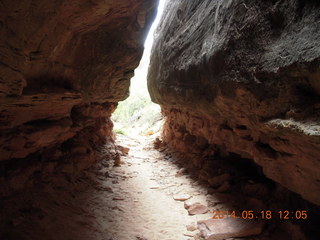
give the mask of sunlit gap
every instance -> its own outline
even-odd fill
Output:
[[[160,0],[159,3],[157,15],[150,29],[144,45],[145,49],[139,66],[135,70],[135,76],[131,79],[130,96],[124,101],[120,102],[112,117],[114,124],[114,130],[117,134],[121,134],[129,136],[146,135],[151,135],[159,132],[162,125],[162,118],[159,105],[152,103],[149,94],[147,87],[147,75],[151,50],[154,38],[154,32],[160,20],[166,0]]]

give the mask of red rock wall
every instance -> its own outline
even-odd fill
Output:
[[[153,101],[162,105],[163,112],[166,117],[163,140],[181,151],[199,152],[214,149],[217,157],[234,153],[243,158],[251,159],[262,168],[265,175],[311,202],[320,205],[320,125],[319,106],[320,38],[320,4],[316,1],[239,1],[235,0],[225,1],[174,1],[168,2],[153,49],[148,76],[148,86]]]
[[[118,101],[127,98],[130,79],[142,56],[144,39],[154,16],[157,0],[114,1],[94,0],[67,1],[59,0],[42,1],[38,0],[30,1],[26,0],[18,1],[5,0],[0,3],[0,154],[1,176],[7,175],[7,169],[18,169],[23,160],[30,162],[38,161],[65,162],[64,165],[71,165],[67,171],[80,170],[89,166],[97,159],[96,153],[105,141],[112,136],[112,125],[110,117]]]

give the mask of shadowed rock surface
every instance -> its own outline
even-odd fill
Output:
[[[148,76],[148,87],[153,101],[160,104],[166,119],[163,135],[164,141],[180,151],[197,153],[211,151],[213,155],[225,157],[234,154],[240,158],[251,159],[261,167],[265,175],[311,202],[320,205],[320,125],[319,110],[320,106],[319,95],[320,69],[319,65],[320,49],[320,6],[318,1],[241,1],[237,0],[219,1],[202,0],[204,1],[172,1],[168,2],[153,48]]]
[[[120,239],[200,239],[200,233],[196,228],[196,221],[212,218],[207,226],[210,231],[201,234],[218,238],[243,236],[247,239],[293,239],[320,239],[319,218],[320,195],[319,128],[319,103],[320,7],[317,0],[254,1],[224,0],[169,1],[158,33],[149,73],[149,87],[153,100],[161,104],[166,120],[162,137],[157,138],[152,148],[152,138],[136,136],[132,139],[118,136],[116,145],[110,117],[119,102],[128,96],[129,81],[141,58],[144,38],[155,13],[156,0],[81,0],[19,1],[0,0],[0,239]],[[223,211],[237,211],[238,217],[248,210],[260,215],[253,221],[264,222],[255,229],[246,224],[248,219],[237,221],[222,220],[220,225],[213,221]],[[261,214],[270,208],[273,218],[266,221]],[[280,216],[279,211],[290,211],[290,220]]]
[[[74,173],[90,166],[96,161],[100,154],[99,149],[108,138],[112,142],[112,123],[109,118],[114,110],[118,101],[123,100],[127,97],[130,80],[142,56],[144,39],[155,14],[157,0],[119,1],[89,0],[73,1],[54,0],[50,1],[13,1],[5,0],[0,2],[0,128],[0,158],[1,180],[7,183],[11,181],[18,183],[6,184],[18,188],[25,187],[28,177],[36,171],[66,172]],[[32,163],[50,161],[51,167],[44,169],[39,166],[31,167]],[[18,173],[24,174],[25,178],[18,180],[10,178]]]

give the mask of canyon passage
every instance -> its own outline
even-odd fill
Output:
[[[265,1],[233,0],[160,1],[164,9],[156,30],[148,64],[147,85],[151,100],[161,107],[160,130],[151,128],[136,134],[127,134],[115,128],[111,116],[129,94],[130,81],[142,57],[145,39],[156,16],[159,0],[116,0],[48,0],[24,0],[18,1],[0,0],[0,239],[124,239],[172,240],[183,239],[289,239],[320,239],[320,203],[320,63],[320,2],[315,0],[269,0]],[[143,110],[137,120],[154,114],[148,110]]]

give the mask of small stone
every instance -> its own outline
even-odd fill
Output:
[[[198,228],[202,236],[207,240],[221,240],[234,237],[245,237],[253,235],[257,235],[261,233],[263,225],[250,220],[246,220],[233,218],[225,218],[223,219],[210,219],[206,220],[198,221]]]
[[[217,190],[217,192],[226,192],[230,191],[231,187],[229,183],[230,182],[224,182]]]
[[[188,169],[182,168],[176,172],[175,177],[180,177],[184,175],[186,175],[184,174],[188,171],[186,170]]]
[[[175,177],[180,177],[184,175],[184,173],[179,171],[175,174]]]
[[[114,165],[115,167],[119,167],[121,164],[121,160],[120,155],[121,154],[117,153],[114,158]]]
[[[156,131],[150,130],[146,132],[148,133],[144,134],[148,136],[155,134],[155,132]]]
[[[230,179],[230,175],[226,173],[227,174],[223,174],[219,176],[209,179],[208,180],[208,181],[210,185],[210,186],[214,187],[218,187],[227,181],[231,180]]]
[[[184,202],[184,208],[187,209],[193,204],[197,203],[200,204],[199,202],[192,202],[192,200],[188,200]]]
[[[119,150],[121,155],[128,155],[128,154],[130,150],[130,148],[124,147],[120,145],[118,145],[116,146],[117,150]]]
[[[190,237],[194,237],[195,234],[191,233],[183,233],[184,236]]]
[[[210,210],[207,207],[199,203],[195,203],[191,205],[190,206],[187,210],[188,210],[189,215],[195,215],[204,214],[208,212]]]
[[[193,239],[196,240],[203,240],[203,238],[202,238],[200,233],[198,233],[194,235]]]
[[[105,161],[103,161],[101,162],[102,166],[107,167],[111,166],[110,165],[109,162]]]
[[[198,176],[198,180],[200,181],[207,182],[210,175],[211,174],[203,170],[201,170]]]
[[[183,194],[181,195],[177,195],[173,196],[173,199],[177,201],[183,201],[187,200],[191,198],[191,196],[187,194]]]
[[[143,237],[145,236],[139,235],[135,237],[137,238],[135,239],[140,240],[147,240],[147,238]]]
[[[99,191],[107,191],[113,193],[113,192],[112,188],[103,186],[101,185],[96,185],[94,188]]]
[[[115,197],[111,200],[126,200],[123,198],[119,197]]]
[[[187,225],[186,228],[188,231],[192,232],[198,229],[197,228],[194,224],[189,224],[191,225]]]
[[[162,143],[160,139],[157,137],[154,142],[153,145],[154,143],[154,148],[157,149],[159,149]]]

